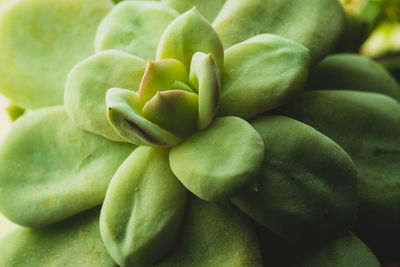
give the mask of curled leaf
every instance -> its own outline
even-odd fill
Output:
[[[169,252],[177,240],[186,203],[186,191],[173,174],[168,164],[168,151],[160,148],[151,148],[142,146],[135,150],[116,172],[110,184],[102,209],[100,219],[100,229],[103,240],[108,251],[115,261],[122,266],[146,266],[159,260]]]
[[[165,129],[179,136],[185,137],[196,129],[197,123],[196,123],[198,115],[198,104],[199,98],[197,94],[180,90],[167,90],[169,91],[159,92],[143,107],[142,114],[145,118]]]
[[[65,91],[65,105],[69,115],[74,122],[81,128],[94,133],[98,134],[115,141],[125,141],[113,128],[108,122],[107,116],[106,93],[108,89],[115,87],[125,88],[136,91],[139,90],[139,86],[147,64],[144,60],[126,53],[115,50],[108,50],[94,55],[81,62],[70,71],[67,81]]]
[[[116,88],[111,88],[107,93],[106,99],[107,105],[107,117],[110,124],[120,136],[130,143],[141,145],[154,146],[169,146],[174,145],[180,142],[180,138],[179,138],[170,132],[162,128],[141,116],[137,110],[140,110],[139,97],[136,92],[124,89]]]
[[[225,62],[222,74],[222,84],[219,115],[233,115],[248,119],[262,112],[273,109],[289,100],[293,95],[302,90],[307,78],[309,63],[309,56],[308,49],[297,43],[272,34],[262,34],[235,45],[225,51]]]
[[[142,79],[139,90],[139,101],[142,106],[148,101],[159,91],[163,91],[168,90],[172,88],[176,81],[186,83],[188,79],[188,75],[187,71],[185,67],[180,61],[173,59],[166,59],[162,60],[154,61],[149,61]]]
[[[198,129],[202,130],[206,128],[211,122],[215,115],[217,110],[220,91],[221,83],[220,78],[220,74],[217,66],[211,54],[206,55],[205,53],[197,52],[193,55],[189,77],[190,82],[193,87],[199,95],[198,114]]]
[[[176,18],[167,28],[164,33],[157,48],[156,59],[168,59],[170,58],[179,60],[184,64],[187,70],[190,70],[190,64],[194,53],[196,52],[211,53],[215,60],[219,69],[222,69],[224,53],[222,45],[218,35],[213,28],[197,10],[195,7],[189,11]]]
[[[68,117],[63,107],[52,107],[28,113],[17,120],[13,125],[8,134],[2,142],[0,149],[0,210],[8,218],[14,222],[25,226],[38,227],[56,222],[100,204],[103,200],[109,181],[121,163],[136,147],[129,144],[112,142],[104,138],[79,129]]]
[[[103,20],[99,26],[96,36],[95,45],[97,52],[109,49],[117,49],[127,52],[145,59],[154,59],[156,51],[157,45],[164,31],[167,27],[179,14],[173,9],[160,2],[150,1],[146,2],[142,1],[127,1],[119,4],[114,7]]]
[[[215,119],[206,130],[195,133],[187,139],[181,144],[171,149],[170,154],[170,161],[171,169],[184,186],[200,198],[210,201],[226,200],[241,191],[251,188],[254,184],[264,156],[264,144],[258,133],[245,121],[237,117],[224,117]]]

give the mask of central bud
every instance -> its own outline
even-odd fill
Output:
[[[110,123],[119,134],[132,143],[140,145],[161,146],[171,146],[178,143],[196,130],[203,130],[209,125],[215,116],[218,104],[220,87],[220,76],[218,68],[212,55],[198,52],[193,55],[189,73],[183,63],[176,59],[165,59],[154,61],[149,61],[141,81],[138,92],[117,88],[112,88],[107,92],[108,118]]]

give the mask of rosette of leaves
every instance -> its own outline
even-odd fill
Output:
[[[234,1],[128,1],[113,5],[109,1],[71,0],[56,1],[12,0],[3,6],[0,16],[0,57],[4,63],[0,68],[0,91],[23,109],[32,109],[16,121],[0,147],[0,211],[15,223],[29,227],[45,227],[40,230],[21,230],[11,235],[0,246],[5,246],[11,238],[17,240],[0,258],[11,265],[27,262],[70,264],[75,261],[79,263],[130,266],[156,265],[175,266],[203,265],[225,266],[262,264],[259,248],[250,218],[292,243],[312,243],[332,240],[346,232],[356,220],[357,202],[356,168],[345,151],[331,139],[307,125],[288,117],[261,115],[293,99],[305,86],[309,67],[328,53],[342,33],[344,16],[337,0],[315,0],[306,5],[301,1]],[[101,204],[101,212],[95,209],[72,218],[68,227],[63,222],[49,226]],[[35,252],[21,255],[19,251],[33,247]],[[61,14],[71,15],[75,20],[64,19]],[[93,247],[92,252],[84,249],[86,243]]]

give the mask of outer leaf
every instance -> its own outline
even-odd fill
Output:
[[[115,50],[110,50],[96,54],[81,62],[72,69],[68,76],[65,94],[65,104],[69,115],[74,122],[81,128],[103,136],[109,139],[117,141],[124,141],[108,122],[107,118],[106,95],[107,90],[113,87],[118,87],[133,90],[138,90],[140,82],[145,70],[146,62],[139,58],[126,53]]]
[[[258,190],[245,193],[231,200],[236,205],[255,220],[288,241],[302,243],[311,243],[336,237],[350,228],[355,223],[357,208],[357,194],[356,171],[353,163],[345,151],[330,139],[307,125],[283,116],[269,116],[255,120],[252,125],[262,137],[266,148],[263,166],[258,181]]]
[[[180,136],[184,137],[192,133],[196,129],[197,123],[196,123],[198,116],[198,106],[199,98],[197,94],[190,92],[179,90],[168,90],[170,91],[158,92],[144,107],[142,113],[144,117],[163,128]]]
[[[63,103],[64,86],[68,71],[78,62],[94,52],[93,43],[96,30],[100,21],[113,6],[109,0],[61,0],[57,1],[51,0],[16,0],[5,6],[0,15],[0,63],[0,92],[23,108],[34,109],[54,105],[59,105]]]
[[[153,146],[169,146],[174,145],[180,142],[180,138],[176,136],[168,131],[161,128],[145,118],[136,111],[140,109],[138,95],[136,92],[124,89],[116,88],[111,88],[107,93],[107,116],[111,126],[126,140],[134,144]]]
[[[225,48],[227,48],[235,44],[243,41],[253,36],[264,33],[272,33],[295,41],[307,47],[310,51],[312,64],[316,63],[329,53],[339,39],[345,27],[345,16],[339,1],[335,0],[310,0],[306,3],[302,0],[227,0],[223,8],[215,20],[213,25],[220,37]]]
[[[168,90],[172,88],[176,82],[186,83],[188,79],[188,73],[184,65],[180,61],[173,59],[164,59],[166,60],[149,61],[147,65],[146,70],[141,82],[139,92],[139,100],[142,107],[148,101],[159,91],[163,91]]]
[[[264,154],[264,145],[262,140],[258,133],[245,121],[237,117],[225,117],[218,118],[204,131],[198,132],[192,135],[181,144],[173,148],[170,153],[170,159],[171,169],[181,182],[193,193],[203,199],[209,201],[226,200],[239,192],[247,189],[254,185],[257,174],[261,166]]]
[[[222,73],[222,88],[219,115],[235,115],[247,119],[265,111],[272,109],[288,101],[293,95],[301,90],[306,82],[308,71],[309,57],[308,50],[304,47],[292,41],[270,34],[262,34],[247,40],[230,48],[225,51],[225,62],[224,69]]]
[[[371,60],[366,57],[354,54],[336,54],[328,57],[316,66],[312,71],[306,87],[311,90],[334,89],[338,89],[355,90],[382,93],[392,97],[399,101],[400,101],[400,87],[396,80],[391,76],[387,70],[380,65]]]
[[[202,130],[206,128],[211,122],[215,115],[217,110],[220,91],[221,85],[221,80],[219,71],[217,66],[211,54],[206,55],[206,54],[200,52],[196,52],[192,59],[191,68],[189,78],[190,82],[198,94],[199,96],[198,115],[198,129]]]
[[[368,236],[391,237],[399,238],[400,234],[398,226],[400,222],[400,193],[398,189],[400,185],[400,138],[400,104],[392,98],[380,94],[351,91],[330,91],[316,91],[303,93],[296,101],[287,105],[283,112],[310,125],[328,136],[334,140],[347,151],[357,166],[359,195],[358,229],[364,229]]]
[[[211,23],[217,15],[218,13],[221,9],[226,1],[227,0],[184,0],[186,1],[178,0],[163,0],[163,2],[177,10],[178,12],[183,13],[189,10],[195,6],[204,17]]]
[[[179,14],[173,9],[161,3],[152,1],[141,2],[132,1],[128,1],[117,5],[110,12],[103,20],[100,25],[97,32],[95,44],[97,52],[109,49],[118,49],[146,59],[154,59],[157,45],[164,31],[167,27]]]
[[[369,248],[359,239],[353,234],[348,232],[334,239],[327,242],[309,245],[300,244],[302,245],[292,244],[277,237],[261,229],[258,234],[261,243],[265,266],[276,267],[290,267],[294,266],[303,267],[319,267],[323,266],[330,267],[346,266],[363,267],[377,267],[381,266],[378,260]]]
[[[99,233],[98,217],[99,209],[97,208],[79,215],[59,224],[39,229],[27,229],[21,228],[14,231],[0,241],[0,261],[3,266],[39,266],[43,267],[66,266],[80,266],[95,267],[99,266],[110,267],[115,267],[119,266],[111,259],[104,246]]]
[[[63,107],[53,107],[26,114],[17,120],[3,141],[0,150],[0,211],[11,220],[21,225],[37,227],[56,222],[102,203],[110,179],[120,164],[136,146],[115,143],[77,128],[69,119]]]
[[[110,184],[101,213],[100,222],[101,235],[110,254],[121,266],[146,266],[159,260],[171,249],[177,239],[186,203],[186,191],[176,178],[170,169],[168,161],[168,150],[152,148],[142,146],[135,150],[127,160],[123,163],[114,176]]]
[[[189,11],[183,14],[173,21],[167,28],[163,35],[157,48],[156,59],[165,59],[172,58],[181,61],[185,66],[187,70],[190,70],[190,65],[192,57],[195,52],[211,53],[217,64],[219,69],[223,68],[224,54],[222,45],[218,35],[213,28],[197,10],[195,7]]]
[[[189,266],[199,267],[204,266],[214,267],[227,266],[263,266],[258,245],[257,238],[254,232],[252,223],[240,212],[231,205],[219,205],[203,201],[196,198],[190,199],[183,226],[181,240],[172,255],[156,266],[184,267]]]

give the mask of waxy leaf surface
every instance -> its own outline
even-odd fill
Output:
[[[381,266],[378,260],[369,248],[358,238],[353,234],[349,232],[343,234],[332,240],[321,243],[308,245],[300,244],[292,244],[261,228],[257,232],[259,238],[264,259],[265,266],[274,267],[322,267],[320,266],[329,267],[349,266],[358,267],[377,267]]]
[[[176,178],[169,167],[168,156],[168,150],[160,148],[152,148],[143,146],[136,149],[119,168],[111,182],[102,209],[100,219],[100,228],[102,237],[106,247],[112,257],[122,266],[146,266],[159,260],[167,254],[174,246],[177,239],[186,203],[186,190]]]
[[[262,137],[265,144],[265,155],[263,165],[258,178],[257,190],[246,192],[232,199],[233,203],[255,220],[288,241],[299,243],[310,243],[335,237],[349,229],[355,223],[357,208],[357,190],[355,166],[346,152],[330,139],[309,126],[295,120],[281,116],[266,116],[253,121],[252,125]]]
[[[176,59],[182,62],[188,71],[190,70],[190,64],[194,53],[198,52],[211,53],[215,60],[219,69],[223,69],[224,53],[222,45],[218,35],[213,28],[197,10],[195,7],[189,11],[181,15],[170,24],[164,33],[157,48],[156,59]]]
[[[193,197],[189,199],[184,221],[182,227],[182,235],[180,240],[172,254],[159,264],[154,265],[160,267],[185,267],[189,266],[200,267],[205,266],[209,267],[232,266],[247,266],[262,267],[262,261],[256,236],[254,232],[253,226],[249,219],[232,205],[213,204]]]
[[[218,13],[221,9],[226,1],[227,0],[183,0],[185,1],[179,0],[162,0],[163,2],[177,10],[178,12],[183,13],[189,10],[195,6],[204,17],[211,23],[217,15]]]
[[[344,30],[345,24],[345,16],[339,1],[335,0],[310,0],[305,3],[303,0],[227,0],[225,4],[213,23],[213,25],[221,39],[225,49],[258,34],[271,33],[293,40],[307,47],[310,51],[312,63],[316,63],[332,50]]]
[[[228,199],[242,190],[250,189],[254,184],[264,156],[264,144],[259,134],[245,121],[237,117],[223,117],[215,119],[207,129],[196,133],[189,137],[182,143],[172,148],[170,154],[170,162],[172,170],[181,182],[193,193],[204,200],[213,201]]]
[[[45,225],[56,222],[97,205],[103,201],[109,181],[123,160],[136,148],[132,145],[113,142],[101,137],[79,129],[68,117],[63,107],[55,107],[38,110],[23,116],[16,121],[1,144],[0,151],[0,211],[8,218],[18,224],[35,227]]]
[[[100,236],[98,220],[99,218],[99,209],[95,208],[58,224],[38,229],[34,229],[20,228],[10,233],[0,241],[0,261],[3,266],[38,266],[43,267],[66,266],[75,266],[96,267],[100,266],[109,267],[116,267],[118,266],[107,253]]]
[[[354,54],[336,54],[327,57],[322,61],[310,72],[310,76],[305,89],[311,90],[340,89],[351,90],[373,92],[385,94],[394,98],[400,102],[400,86],[385,68],[372,60],[366,57]]]
[[[0,17],[0,92],[17,104],[24,108],[35,109],[47,106],[63,104],[64,87],[67,75],[70,69],[81,60],[94,53],[94,39],[97,27],[101,20],[113,6],[109,0],[61,0],[57,1],[51,0],[18,0],[11,3],[2,10]]]
[[[222,84],[219,115],[234,115],[247,119],[265,111],[272,109],[286,102],[296,93],[302,90],[307,78],[309,63],[309,54],[307,49],[303,46],[295,42],[270,34],[263,34],[251,38],[243,42],[231,47],[225,51],[225,59],[224,68],[222,74]]]
[[[94,55],[81,62],[72,69],[68,76],[65,94],[65,104],[69,115],[74,122],[81,128],[100,135],[112,140],[119,141],[125,141],[113,128],[109,123],[107,119],[106,93],[108,89],[115,87],[123,88],[135,91],[139,90],[140,83],[146,67],[146,62],[138,57],[122,52],[115,50],[108,50]]]
[[[144,2],[128,1],[119,4],[114,7],[103,20],[99,26],[96,37],[95,46],[97,52],[109,49],[116,49],[124,51],[140,57],[147,60],[154,59],[155,57],[157,45],[164,31],[167,27],[179,14],[174,9],[170,8],[164,4],[153,1]]]
[[[305,92],[295,101],[287,105],[280,111],[308,124],[331,138],[341,146],[348,153],[355,163],[358,172],[359,206],[357,228],[365,230],[369,236],[394,237],[400,237],[400,232],[398,226],[400,222],[400,174],[400,104],[392,98],[381,94],[364,92],[327,90],[319,91]]]

